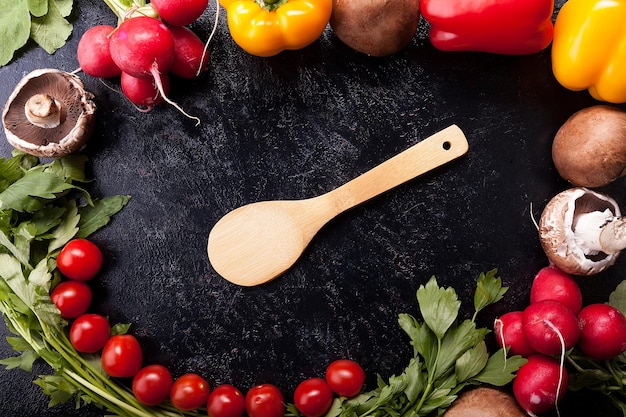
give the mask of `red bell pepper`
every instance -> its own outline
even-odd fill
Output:
[[[554,9],[554,0],[420,0],[420,9],[424,18],[430,23],[430,41],[435,48],[446,51],[472,51],[493,53],[507,55],[524,55],[538,52],[546,48],[552,40],[553,34],[552,16]]]

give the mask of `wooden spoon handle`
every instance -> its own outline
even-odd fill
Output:
[[[466,137],[458,126],[453,125],[440,131],[418,143],[336,189],[326,194],[327,198],[332,199],[337,214],[360,204],[420,175],[438,167],[463,155],[467,152],[469,147]]]

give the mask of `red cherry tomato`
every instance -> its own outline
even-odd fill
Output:
[[[283,395],[277,387],[271,384],[261,384],[250,389],[247,393],[245,398],[246,410],[249,417],[283,417],[285,412],[284,399]]]
[[[92,291],[88,284],[84,282],[71,280],[59,283],[51,292],[50,297],[52,301],[60,311],[63,318],[68,319],[73,319],[85,313],[91,304],[92,298]]]
[[[132,383],[132,389],[135,396],[141,403],[150,406],[154,406],[163,402],[168,396],[173,383],[173,379],[171,374],[165,366],[156,364],[149,365],[141,369],[134,377]]]
[[[245,410],[245,400],[243,394],[235,387],[228,384],[224,384],[216,387],[210,394],[207,406],[207,412],[209,417],[241,417]]]
[[[365,374],[361,366],[357,363],[348,359],[341,359],[333,362],[327,367],[326,374],[326,380],[332,390],[338,395],[348,397],[352,397],[358,394],[361,390],[365,380]]]
[[[333,392],[325,380],[318,378],[309,378],[300,383],[296,388],[294,395],[294,402],[297,409],[306,417],[320,417],[326,414],[332,405],[333,399]]]
[[[108,375],[112,377],[129,378],[135,376],[142,366],[143,356],[140,344],[134,336],[127,334],[122,335],[114,335],[108,340],[103,349],[101,355],[101,360],[103,369]]]
[[[57,266],[59,270],[64,276],[73,280],[84,281],[92,279],[100,269],[102,265],[103,259],[100,249],[92,242],[86,239],[77,238],[70,241],[62,248],[57,257]]]
[[[173,384],[170,393],[170,400],[175,407],[182,411],[191,411],[207,405],[210,393],[210,388],[209,384],[205,379],[198,375],[193,373],[188,373],[178,378]]]
[[[103,348],[110,336],[110,324],[106,318],[97,314],[84,314],[75,319],[70,328],[69,337],[72,344],[77,351],[84,353],[93,353],[97,352]]]

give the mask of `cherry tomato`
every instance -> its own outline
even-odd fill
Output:
[[[245,398],[246,410],[249,417],[283,417],[285,412],[284,399],[282,394],[276,386],[266,383],[251,388],[247,393]]]
[[[156,364],[149,365],[141,369],[134,377],[132,383],[132,389],[135,397],[142,403],[149,406],[154,406],[163,402],[168,396],[173,383],[173,379],[169,370],[163,365]]]
[[[112,377],[129,378],[135,376],[142,366],[143,356],[140,344],[134,336],[127,334],[122,335],[114,335],[108,340],[103,349],[101,355],[101,360],[103,369],[108,375]]]
[[[92,290],[86,282],[68,280],[60,283],[52,290],[50,297],[52,301],[60,311],[63,318],[68,319],[73,319],[85,313],[91,304],[92,298]]]
[[[320,417],[326,414],[332,405],[333,399],[333,392],[327,383],[321,378],[310,378],[301,382],[296,388],[294,395],[294,402],[297,409],[306,417]]]
[[[352,397],[358,394],[361,390],[365,380],[365,374],[361,366],[357,363],[348,359],[340,359],[333,362],[327,367],[326,374],[326,380],[332,390],[338,395],[348,397]]]
[[[78,238],[70,241],[62,248],[57,257],[57,267],[64,276],[73,280],[84,281],[92,279],[101,268],[103,260],[102,254],[99,248],[92,242],[86,239]]]
[[[191,411],[207,405],[210,393],[210,388],[209,384],[205,379],[198,375],[193,373],[188,373],[180,377],[174,382],[170,391],[170,400],[175,407],[182,411]]]
[[[69,337],[72,344],[77,351],[85,353],[95,353],[103,348],[110,336],[110,324],[106,318],[97,314],[83,314],[74,320],[70,328]]]
[[[245,410],[245,400],[243,394],[234,386],[228,384],[224,384],[216,387],[210,394],[207,406],[207,412],[209,417],[241,417]]]

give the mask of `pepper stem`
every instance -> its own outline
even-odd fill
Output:
[[[48,94],[39,93],[34,95],[27,100],[24,109],[26,117],[31,123],[39,127],[46,128],[55,128],[64,122],[67,116],[66,108],[64,104]]]
[[[262,8],[268,11],[273,11],[277,9],[286,3],[287,3],[288,0],[255,0],[258,5]]]

